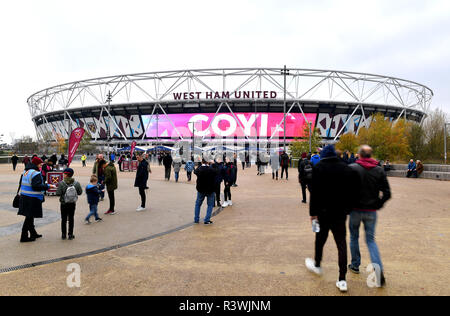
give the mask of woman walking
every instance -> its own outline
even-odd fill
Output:
[[[25,216],[20,242],[24,243],[27,242],[32,242],[41,237],[35,230],[34,219],[43,217],[42,204],[44,201],[44,195],[47,190],[51,188],[53,189],[57,188],[53,185],[49,185],[45,184],[40,171],[39,171],[42,166],[43,162],[40,158],[35,157],[26,167],[22,176],[21,185],[19,205],[19,210],[18,215]]]

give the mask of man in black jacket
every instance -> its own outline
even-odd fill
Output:
[[[49,161],[52,161],[53,166],[55,166],[56,168],[58,160],[56,153],[54,153],[49,159]]]
[[[17,164],[19,159],[17,155],[14,152],[14,154],[11,159],[11,160],[13,167],[13,171],[16,171]]]
[[[381,209],[384,205],[391,197],[390,187],[385,173],[383,169],[376,160],[371,158],[372,154],[372,148],[364,144],[360,149],[359,153],[360,159],[349,167],[357,172],[360,180],[360,184],[355,205],[351,213],[349,226],[351,237],[350,245],[352,257],[352,262],[349,266],[349,270],[359,275],[359,267],[361,263],[361,259],[359,247],[359,233],[361,221],[364,225],[366,240],[372,263],[375,269],[377,278],[377,286],[381,287],[385,285],[385,281],[382,262],[377,245],[375,241],[375,229],[377,221],[377,210]]]
[[[313,189],[311,193],[310,210],[311,220],[318,220],[320,227],[320,231],[316,233],[315,250],[315,259],[306,259],[305,263],[307,268],[312,272],[321,275],[322,273],[320,266],[322,259],[323,249],[331,229],[338,249],[339,265],[339,278],[336,284],[340,291],[347,292],[346,274],[347,270],[346,218],[353,204],[351,196],[356,179],[355,173],[349,166],[337,157],[334,147],[331,145],[325,147],[321,153],[321,161],[313,168],[312,185]]]
[[[163,160],[163,164],[165,168],[165,179],[168,181],[170,181],[171,170],[172,166],[173,159],[169,152],[164,156]]]
[[[136,175],[135,182],[134,186],[138,188],[141,199],[141,203],[140,207],[137,208],[136,212],[141,212],[145,210],[146,206],[146,195],[145,191],[147,187],[147,183],[149,176],[149,165],[146,159],[145,160],[142,154],[138,154],[136,159],[140,162],[139,163]]]
[[[290,160],[288,155],[284,150],[282,154],[280,157],[280,165],[282,170],[281,171],[281,179],[283,179],[284,175],[285,172],[286,174],[286,180],[288,180],[288,174],[289,162]]]
[[[299,177],[299,181],[301,185],[302,191],[302,203],[306,204],[307,203],[306,194],[306,190],[307,188],[311,195],[312,178],[312,174],[313,168],[312,164],[307,158],[307,154],[303,152],[302,157],[302,158],[299,162],[298,167]]]
[[[207,214],[204,220],[204,225],[210,225],[214,223],[211,220],[212,211],[214,206],[215,192],[215,181],[217,173],[214,169],[209,166],[204,159],[201,166],[195,169],[194,173],[197,177],[197,198],[195,208],[195,216],[194,221],[197,225],[200,220],[200,209],[202,205],[205,198],[207,198]]]

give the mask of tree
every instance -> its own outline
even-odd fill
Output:
[[[17,140],[13,147],[14,151],[18,153],[27,154],[33,154],[37,152],[38,148],[38,143],[34,141],[32,137],[30,136],[23,136],[21,139]]]
[[[424,155],[427,159],[438,160],[444,160],[444,125],[446,121],[446,116],[444,112],[438,109],[430,113],[424,122],[423,128],[425,133],[425,146]]]
[[[95,151],[96,149],[96,145],[92,144],[92,137],[89,131],[85,129],[85,133],[80,143],[78,151],[80,152],[87,153],[91,153]]]
[[[303,133],[304,137],[300,139],[296,138],[290,145],[290,150],[293,157],[297,158],[301,157],[302,153],[307,153],[310,151],[309,146],[309,141],[310,131],[309,127],[307,123],[304,124]],[[319,129],[312,129],[311,138],[311,144],[312,152],[316,151],[318,147],[320,147],[322,140]]]
[[[56,142],[57,147],[57,151],[59,154],[66,153],[67,151],[68,146],[67,141],[65,138],[58,134],[56,137],[57,141]]]
[[[407,128],[407,135],[409,147],[412,156],[415,157],[424,157],[426,149],[425,136],[425,131],[423,127],[419,124],[415,122],[409,122]]]
[[[343,152],[348,151],[351,153],[355,153],[360,144],[357,136],[353,133],[349,133],[341,136],[339,141],[336,145],[337,149]]]
[[[359,144],[365,144],[369,145],[373,148],[374,156],[381,160],[391,159],[390,160],[404,159],[411,155],[409,148],[407,133],[407,124],[403,119],[395,123],[386,120],[383,114],[379,113],[373,116],[372,122],[369,128],[362,128],[359,133],[358,138]]]

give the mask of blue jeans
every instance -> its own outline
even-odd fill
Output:
[[[175,174],[175,179],[177,183],[179,179],[179,172],[174,172]]]
[[[207,213],[204,222],[206,222],[210,221],[214,205],[215,197],[215,193],[210,193],[209,195],[207,194],[198,192],[197,194],[197,198],[195,208],[195,216],[194,220],[195,222],[199,222],[200,218],[200,210],[202,205],[205,198],[207,198]]]
[[[383,268],[378,248],[375,239],[375,231],[377,220],[377,212],[373,212],[353,211],[350,216],[349,228],[350,230],[350,246],[352,258],[352,266],[358,269],[361,264],[361,258],[359,244],[359,232],[361,221],[364,225],[366,241],[369,251],[372,263],[378,264],[383,272]]]
[[[98,204],[91,204],[93,205],[89,205],[90,209],[90,213],[89,214],[86,218],[85,220],[87,221],[93,216],[95,216],[95,220],[99,219],[98,212]]]

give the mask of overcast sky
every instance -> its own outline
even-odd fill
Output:
[[[285,64],[291,67],[345,70],[394,76],[422,83],[434,90],[433,108],[441,107],[450,113],[450,0],[395,0],[367,1],[363,0],[307,1],[258,0],[196,1],[80,0],[76,1],[46,0],[23,0],[19,1],[2,1],[0,13],[0,90],[0,132],[8,142],[12,132],[17,138],[23,135],[36,136],[26,101],[31,94],[47,87],[72,81],[110,75],[152,71],[192,68],[253,67],[281,67]]]

